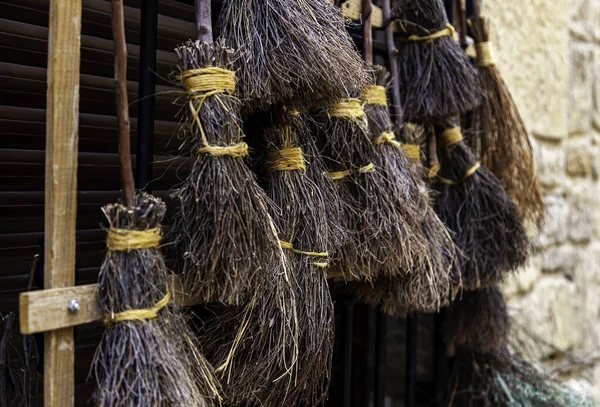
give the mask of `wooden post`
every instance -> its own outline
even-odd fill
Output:
[[[75,282],[76,224],[77,161],[78,143],[81,10],[81,0],[50,0],[49,16],[46,139],[45,222],[45,256],[44,283],[45,289],[73,286]],[[45,350],[44,365],[44,407],[68,407],[74,405],[74,348],[73,327],[68,327],[46,333],[44,343]]]

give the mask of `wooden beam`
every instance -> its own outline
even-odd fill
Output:
[[[46,140],[45,229],[45,255],[44,286],[48,289],[72,286],[75,282],[77,163],[78,138],[81,11],[81,0],[51,0],[49,7],[48,62],[47,93]],[[44,407],[69,407],[74,405],[74,340],[72,327],[68,327],[46,333],[44,343],[45,350],[44,365]]]

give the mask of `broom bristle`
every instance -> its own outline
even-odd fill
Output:
[[[202,407],[217,404],[219,400],[219,385],[214,377],[212,368],[199,351],[194,337],[183,315],[167,305],[158,311],[158,315],[154,318],[143,320],[125,320],[111,324],[106,328],[94,357],[91,373],[99,384],[94,396],[96,405],[106,407],[139,407],[165,405],[181,405]],[[164,299],[168,291],[168,272],[159,249],[154,247],[124,251],[108,251],[101,268],[99,280],[99,300],[105,315],[111,317],[125,311],[149,309]],[[160,199],[142,193],[135,196],[134,207],[127,207],[121,204],[111,204],[102,208],[111,227],[128,231],[144,231],[160,228],[167,207]]]
[[[303,108],[323,107],[351,92],[360,90],[366,81],[366,68],[345,28],[344,20],[339,9],[334,5],[324,0],[266,0],[257,2],[252,0],[226,0],[223,5],[219,23],[222,38],[230,45],[241,52],[242,56],[235,65],[240,78],[240,94],[249,109],[265,108],[281,102]]]
[[[230,90],[215,92],[190,89],[185,107],[185,118],[181,130],[183,138],[179,153],[193,161],[188,177],[170,194],[177,204],[172,235],[178,261],[177,268],[184,272],[186,288],[199,294],[207,301],[218,301],[230,304],[240,304],[248,291],[256,289],[272,267],[278,267],[280,252],[278,239],[270,214],[272,205],[258,184],[254,175],[244,162],[243,156],[248,147],[242,142],[243,135],[239,113],[240,103]],[[233,69],[232,50],[218,43],[213,45],[195,42],[176,48],[179,59],[180,77],[202,78],[202,70],[206,68]],[[222,155],[205,151],[223,149],[241,149]]]
[[[489,59],[479,67],[479,85],[482,92],[481,104],[473,110],[471,118],[471,129],[479,147],[478,152],[483,164],[498,177],[507,192],[516,203],[524,220],[539,227],[544,223],[545,209],[540,185],[535,170],[535,165],[532,148],[526,127],[508,88],[501,76],[498,67]],[[470,19],[471,30],[475,44],[489,44],[488,20],[484,17]],[[484,49],[480,49],[478,59],[481,59]]]
[[[430,40],[415,40],[410,38],[428,36],[447,28],[448,21],[442,0],[399,0],[396,4],[395,10],[400,19],[400,25],[404,33],[398,44],[398,63],[401,104],[404,110],[405,120],[412,121],[435,120],[470,110],[478,104],[479,98],[476,79],[476,71],[461,47],[451,36],[451,30],[446,36]]]
[[[476,291],[464,291],[462,297],[455,300],[450,309],[448,321],[448,342],[464,349],[480,353],[485,353],[497,351],[507,346],[511,324],[506,304],[500,288],[496,285]]]
[[[444,140],[439,139],[438,148],[441,171],[435,180],[439,194],[436,199],[436,210],[440,218],[451,232],[458,247],[464,254],[460,265],[463,287],[468,290],[489,286],[503,281],[507,274],[514,271],[525,263],[531,248],[531,243],[527,235],[515,204],[505,192],[497,178],[486,168],[480,165],[464,141],[459,141],[446,146]],[[447,125],[447,129],[455,126]]]

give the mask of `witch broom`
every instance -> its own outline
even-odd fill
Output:
[[[169,275],[159,248],[162,233],[161,226],[166,210],[165,204],[159,199],[144,193],[135,193],[130,153],[129,121],[126,82],[126,49],[122,1],[112,0],[113,32],[115,47],[115,67],[120,160],[123,191],[122,202],[105,206],[103,211],[109,223],[107,242],[108,250],[101,268],[99,278],[99,301],[104,312],[106,329],[93,359],[91,373],[98,385],[93,397],[97,405],[102,407],[191,406],[205,407],[219,402],[219,387],[213,375],[213,371],[196,346],[195,339],[182,314],[170,306]]]

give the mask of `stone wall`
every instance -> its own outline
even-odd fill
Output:
[[[510,309],[518,320],[558,348],[570,350],[593,366],[589,369],[571,368],[556,349],[541,347],[540,360],[565,366],[563,378],[600,401],[600,241],[600,185],[598,181],[600,169],[600,0],[487,0],[484,11],[492,20],[498,65],[510,87],[533,137],[539,176],[543,184],[548,212],[547,224],[537,240],[538,252],[526,269],[504,286]]]

